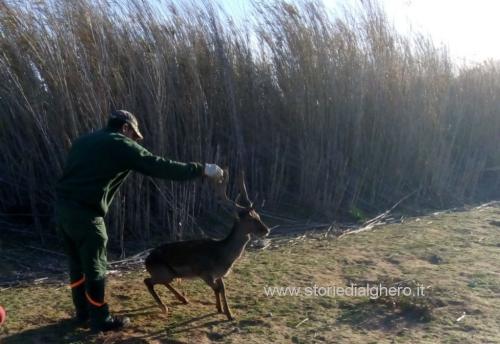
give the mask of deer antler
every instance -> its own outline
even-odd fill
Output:
[[[213,185],[214,191],[217,196],[222,204],[227,206],[235,210],[241,210],[246,208],[242,206],[237,203],[237,202],[232,200],[227,196],[226,192],[229,181],[229,176],[228,169],[223,169],[223,176],[219,179],[213,181]]]
[[[229,176],[228,169],[223,169],[223,175],[220,179],[213,181],[214,190],[219,199],[222,204],[232,208],[236,210],[242,210],[250,208],[254,205],[249,199],[244,179],[244,172],[241,172],[238,181],[240,191],[237,197],[234,201],[229,198],[226,193],[229,180]],[[239,200],[241,198],[244,204],[239,204]]]
[[[240,193],[239,197],[241,196],[242,200],[243,198],[244,205],[245,207],[250,208],[253,206],[253,202],[249,199],[246,186],[245,183],[245,173],[242,171],[240,174],[239,179]]]

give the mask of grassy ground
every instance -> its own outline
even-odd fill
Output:
[[[0,329],[0,337],[3,343],[95,342],[100,343],[122,342],[129,343],[261,343],[270,342],[283,343],[495,343],[500,342],[500,230],[500,204],[462,212],[433,215],[410,219],[401,224],[389,225],[338,239],[319,233],[290,241],[277,239],[271,249],[247,252],[226,280],[229,298],[236,320],[231,322],[215,312],[213,293],[199,281],[182,281],[176,285],[191,299],[188,305],[180,305],[165,288],[157,287],[161,296],[171,308],[168,317],[161,313],[142,283],[145,273],[141,270],[109,276],[108,300],[115,312],[130,316],[134,325],[125,332],[91,336],[88,329],[74,329],[70,323],[71,309],[69,289],[61,285],[12,288],[0,291],[0,302],[8,311],[8,320]],[[424,286],[424,296],[382,297],[374,301],[365,296],[306,296],[305,290],[298,296],[265,296],[265,286],[327,287],[332,286],[348,286],[352,283],[410,287],[414,292],[418,286]]]

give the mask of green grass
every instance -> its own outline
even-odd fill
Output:
[[[288,343],[403,343],[407,342],[430,343],[476,343],[500,341],[500,301],[498,297],[500,292],[500,228],[489,221],[500,220],[500,205],[486,208],[412,219],[404,223],[380,227],[371,231],[336,239],[324,239],[320,232],[290,244],[283,238],[275,239],[279,246],[265,251],[248,251],[226,279],[230,305],[237,320],[228,322],[223,315],[216,314],[213,295],[210,289],[200,281],[176,281],[176,287],[186,294],[190,301],[188,305],[179,304],[166,289],[158,286],[159,295],[171,308],[168,316],[161,313],[142,283],[145,272],[135,271],[109,276],[108,300],[114,312],[132,317],[133,326],[122,333],[91,336],[87,329],[74,329],[69,321],[72,312],[69,289],[61,285],[45,285],[6,289],[0,292],[0,302],[8,311],[8,320],[0,329],[3,343],[51,342],[140,343],[261,343],[265,342]],[[264,286],[349,286],[350,283],[391,285],[413,287],[424,285],[425,297],[388,296],[373,300],[366,296],[350,297],[317,296],[269,297],[264,294]],[[465,311],[466,317],[460,321],[456,321]]]

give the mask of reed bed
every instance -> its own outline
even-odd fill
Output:
[[[53,229],[51,224],[54,188],[72,140],[84,133],[102,128],[111,109],[124,108],[138,114],[145,137],[144,145],[154,153],[183,161],[207,161],[230,167],[232,173],[245,169],[252,196],[270,210],[332,218],[357,210],[373,212],[384,209],[412,192],[411,206],[444,207],[499,194],[499,178],[489,167],[500,165],[498,147],[500,128],[500,64],[490,61],[472,66],[456,65],[443,47],[436,47],[428,37],[399,35],[375,1],[333,17],[316,1],[256,2],[250,20],[238,24],[211,2],[193,3],[158,1],[51,0],[29,1],[0,0],[0,209],[11,215],[28,214],[42,241]],[[195,218],[214,210],[214,196],[203,183],[171,183],[134,174],[122,189],[109,216],[110,237],[115,244],[127,239],[148,241],[158,236],[170,239],[204,235]]]

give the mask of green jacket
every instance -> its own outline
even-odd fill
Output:
[[[107,212],[112,201],[119,187],[129,174],[133,170],[149,176],[180,181],[201,177],[203,173],[203,166],[198,163],[182,163],[162,158],[154,155],[136,142],[121,134],[108,129],[104,129],[78,138],[71,147],[63,173],[57,184],[56,190],[58,202],[62,203],[68,206],[74,205],[89,210],[97,216],[104,216]]]

